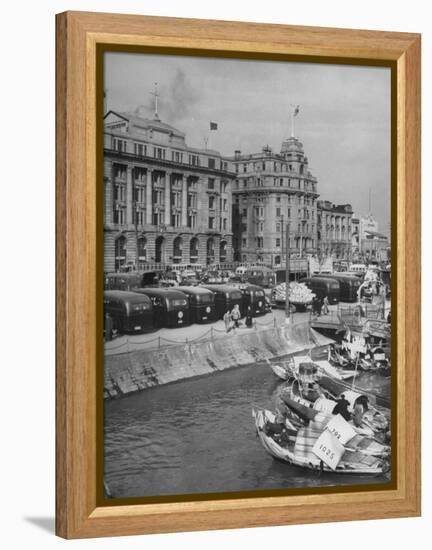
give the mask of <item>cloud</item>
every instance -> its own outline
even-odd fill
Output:
[[[163,109],[164,119],[175,122],[188,118],[196,112],[197,106],[200,99],[200,95],[196,87],[192,83],[183,69],[177,68],[173,77],[168,83],[162,86],[161,91],[161,109]]]

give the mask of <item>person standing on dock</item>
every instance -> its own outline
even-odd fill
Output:
[[[325,295],[323,299],[322,306],[322,314],[324,315],[328,315],[329,313],[329,303],[327,295]]]
[[[252,309],[251,305],[248,305],[246,315],[246,326],[249,328],[251,328],[253,323],[252,320],[253,315],[252,313]]]
[[[231,318],[234,324],[234,328],[239,328],[241,316],[241,314],[238,303],[237,305],[236,303],[231,313]]]
[[[231,315],[229,311],[228,311],[224,314],[223,319],[225,324],[226,332],[228,333],[231,329]]]

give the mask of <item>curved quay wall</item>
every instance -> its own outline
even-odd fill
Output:
[[[174,346],[156,350],[142,350],[116,355],[105,356],[104,377],[104,397],[107,399],[119,397],[149,388],[197,376],[201,376],[232,368],[248,365],[260,361],[290,354],[322,345],[326,345],[331,341],[313,330],[307,323],[242,333],[237,333],[221,338]]]

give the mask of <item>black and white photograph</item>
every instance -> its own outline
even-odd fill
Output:
[[[391,125],[392,117],[391,68],[378,66],[176,55],[114,51],[103,54],[103,92],[104,388],[104,497],[114,499],[247,493],[367,485],[384,488],[392,483],[392,403],[391,258]]]

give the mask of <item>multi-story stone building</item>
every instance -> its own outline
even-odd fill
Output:
[[[184,133],[160,120],[156,107],[153,120],[145,117],[139,113],[122,113],[110,111],[104,117],[104,177],[105,199],[104,223],[105,271],[118,270],[128,265],[142,269],[151,264],[208,264],[232,261],[232,206],[231,181],[234,177],[233,166],[216,151],[189,147],[186,142]]]
[[[328,201],[320,201],[317,204],[318,212],[318,251],[320,255],[325,256],[331,255],[338,259],[350,259],[352,248],[352,222],[353,210],[351,204],[336,205]]]
[[[233,184],[233,239],[234,259],[243,262],[252,262],[260,261],[273,266],[280,266],[284,262],[286,225],[289,224],[291,256],[299,257],[316,251],[317,223],[317,181],[308,169],[308,160],[304,153],[302,144],[295,136],[283,141],[280,153],[275,153],[268,145],[258,153],[242,155],[240,151],[236,151],[234,157],[230,159],[235,168],[235,180]]]
[[[378,222],[370,213],[366,216],[361,216],[359,223],[359,235],[360,251],[363,259],[370,261],[389,261],[390,257],[390,246],[388,237],[380,232]]]

